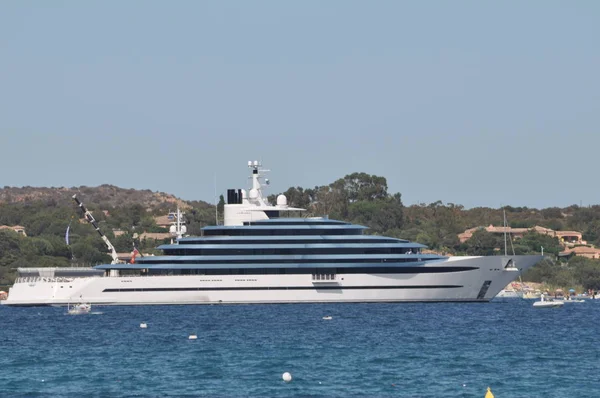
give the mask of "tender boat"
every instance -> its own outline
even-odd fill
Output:
[[[89,314],[91,311],[91,305],[86,303],[80,303],[73,306],[68,305],[68,311],[67,311],[69,315],[76,315]]]
[[[566,298],[567,299],[557,300],[555,301],[560,301],[566,303],[583,303],[586,301],[582,299]]]
[[[502,289],[496,296],[496,298],[520,298],[521,296],[517,291],[513,290]]]
[[[540,300],[533,303],[533,306],[537,308],[549,308],[560,307],[564,305],[564,301],[559,301],[550,299],[550,300],[545,299],[544,295],[543,294],[540,296]]]

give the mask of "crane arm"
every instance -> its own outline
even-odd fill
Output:
[[[86,208],[82,202],[77,198],[76,193],[72,197],[73,199],[81,210],[83,214],[85,219],[93,226],[107,246],[110,252],[112,259],[111,264],[116,264],[121,262],[118,257],[116,250],[105,235],[101,231],[96,221],[90,212]]]

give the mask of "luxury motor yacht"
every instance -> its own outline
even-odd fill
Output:
[[[423,253],[424,245],[397,238],[365,234],[366,227],[324,217],[302,217],[304,209],[289,207],[285,195],[278,195],[275,204],[270,204],[263,195],[264,171],[258,161],[247,163],[251,173],[252,187],[247,191],[243,189],[229,189],[224,210],[224,224],[204,227],[200,237],[184,237],[182,213],[178,211],[171,231],[178,237],[173,243],[159,246],[163,255],[139,257],[133,264],[115,262],[88,268],[19,268],[19,276],[3,305],[67,305],[73,297],[90,304],[113,305],[251,303],[392,302],[488,302],[521,273],[541,260],[542,256],[507,255],[501,256],[445,256]],[[86,218],[94,220],[86,209]]]

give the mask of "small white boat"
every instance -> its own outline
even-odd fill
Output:
[[[560,307],[564,305],[564,303],[561,299],[561,301],[549,300],[545,300],[543,293],[540,297],[540,301],[533,302],[533,306],[537,308],[547,308]]]
[[[564,299],[562,300],[556,300],[566,303],[582,303],[586,301],[582,299]]]
[[[91,311],[91,304],[83,303],[79,303],[79,304],[72,306],[68,305],[68,314],[70,315],[74,315],[89,314]]]
[[[496,295],[496,298],[519,298],[521,297],[517,291],[513,290],[509,290],[503,289]]]

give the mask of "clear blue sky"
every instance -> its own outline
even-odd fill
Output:
[[[405,205],[440,200],[470,207],[503,205],[543,207],[600,203],[599,163],[600,155],[600,2],[596,1],[274,1],[5,1],[0,4],[0,186],[93,186],[108,183],[124,187],[169,192],[185,199],[213,201],[215,174],[218,190],[247,187],[247,160],[260,159],[271,171],[271,194],[293,186],[311,187],[328,184],[356,170],[387,177],[390,193],[401,192]]]

